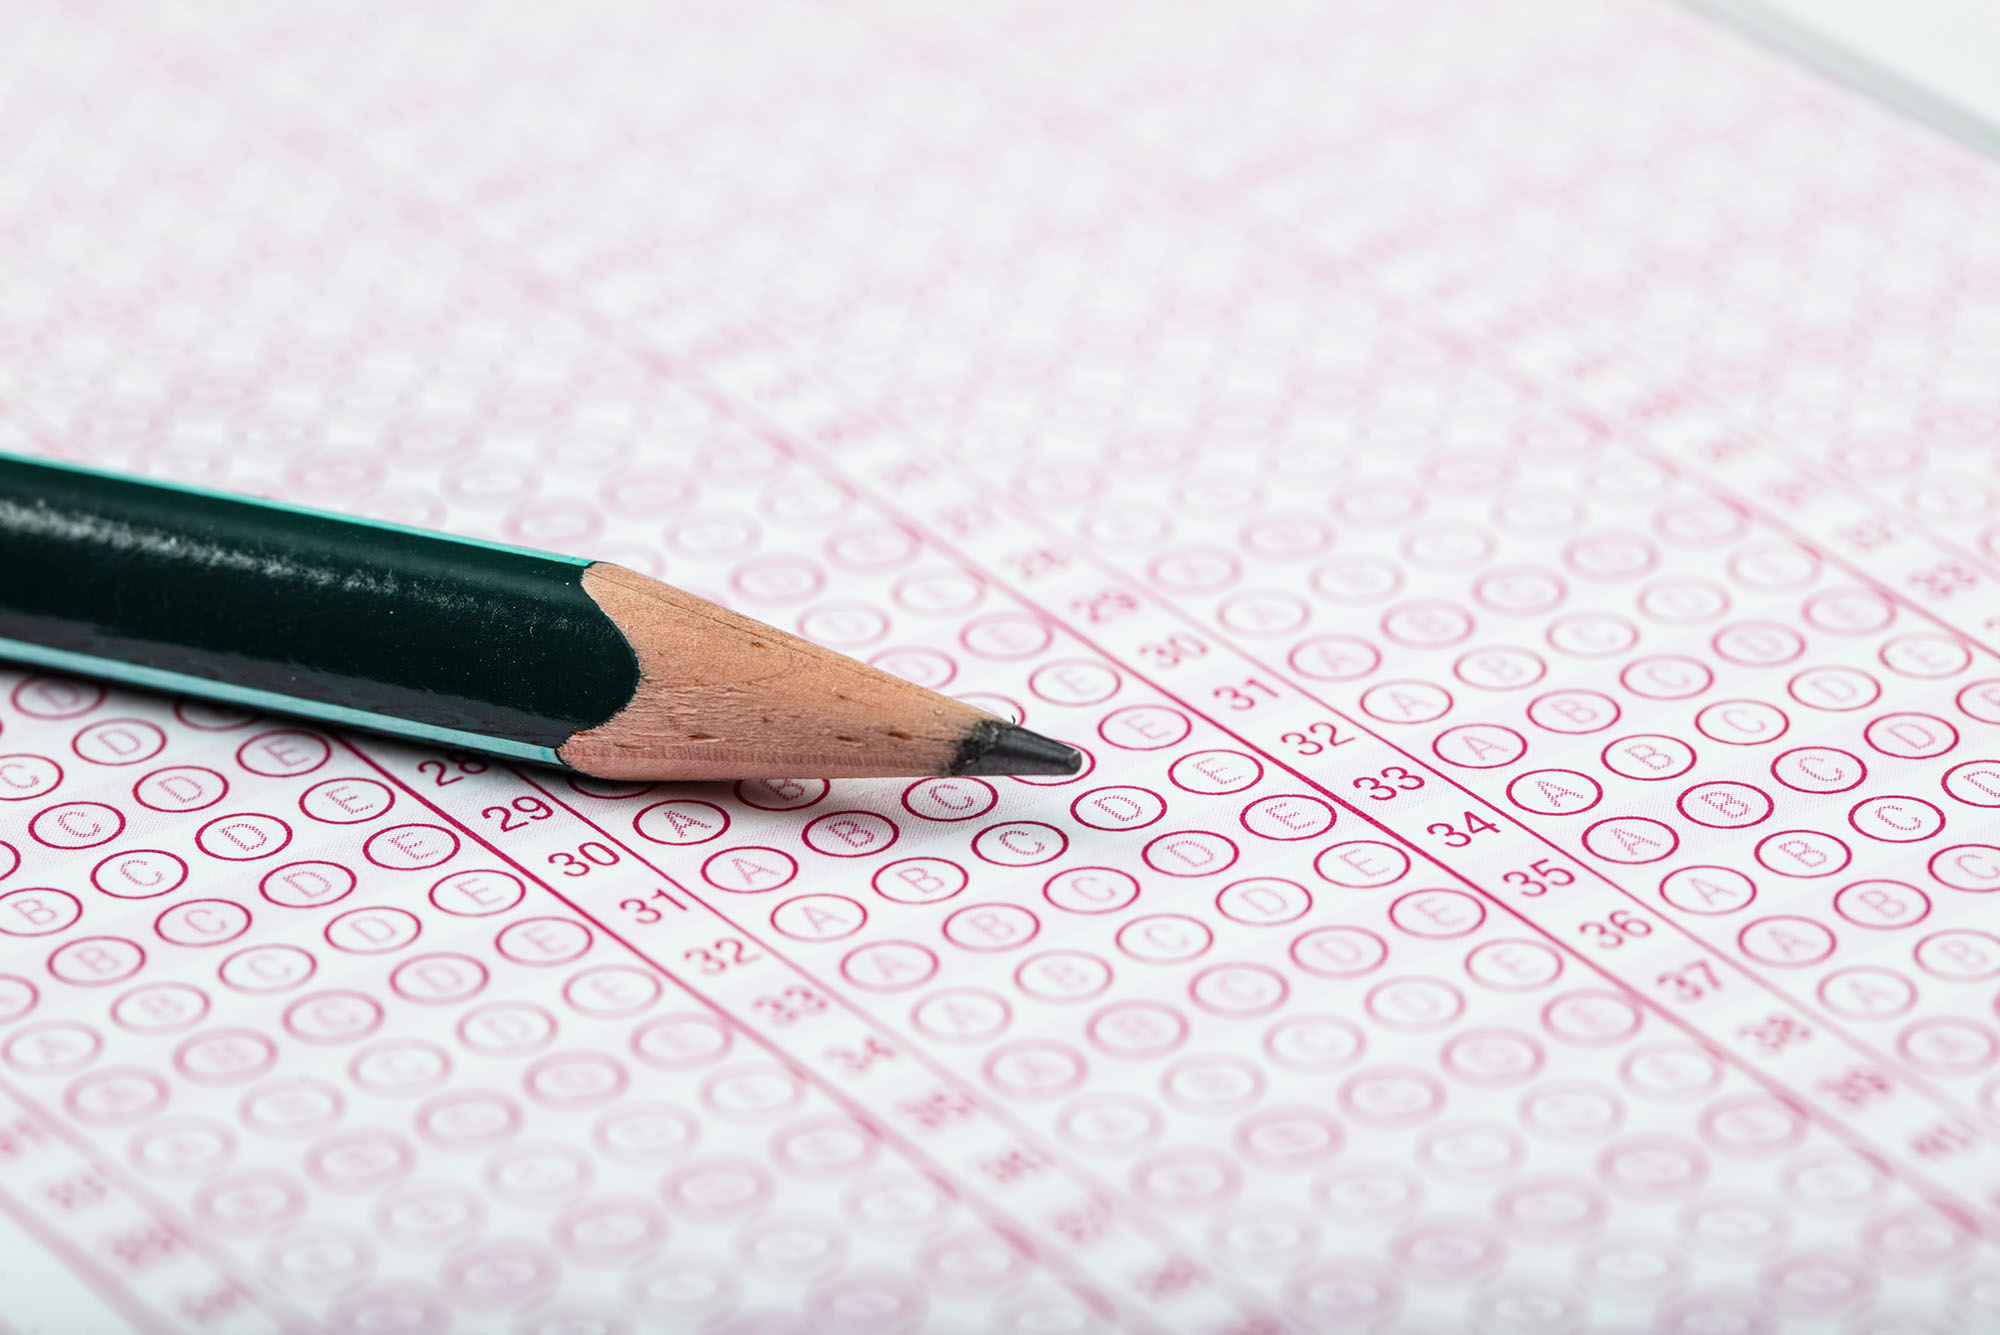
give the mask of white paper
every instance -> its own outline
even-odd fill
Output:
[[[0,445],[626,563],[1085,747],[1093,766],[1077,780],[619,786],[450,756],[16,671],[0,686],[0,1320],[24,1330],[511,1332],[1977,1331],[1994,1325],[2000,962],[2000,670],[1994,663],[2000,194],[1991,165],[1682,12],[1634,3],[714,5],[256,5],[200,0],[177,7],[17,5],[0,60]]]

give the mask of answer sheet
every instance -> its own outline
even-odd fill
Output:
[[[0,447],[625,563],[1085,748],[1077,779],[609,785],[17,669],[0,676],[0,1331],[723,1333],[1972,1332],[2000,1328],[2000,661],[2000,182],[1991,163],[1689,13],[1639,0],[812,3],[24,2],[7,7],[0,82]]]

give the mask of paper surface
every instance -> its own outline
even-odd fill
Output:
[[[2000,186],[1990,165],[1679,11],[1633,3],[714,5],[197,3],[13,6],[0,65],[0,429],[3,446],[625,562],[1087,748],[1093,767],[1074,781],[607,786],[13,671],[0,702],[0,1327],[23,1331],[593,1332],[1978,1331],[2000,1323],[2000,1020],[2000,683],[1994,452],[2000,433]]]

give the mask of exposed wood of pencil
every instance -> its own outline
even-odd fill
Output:
[[[1001,722],[976,709],[622,567],[600,561],[583,572],[583,588],[627,636],[638,656],[642,679],[629,705],[602,725],[574,735],[558,749],[564,762],[580,771],[611,779],[914,776],[948,774],[959,765],[968,738]]]

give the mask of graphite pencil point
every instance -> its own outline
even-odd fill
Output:
[[[1075,748],[1012,724],[995,721],[982,723],[965,740],[950,773],[955,776],[1068,775],[1079,773],[1083,764],[1083,754]]]

